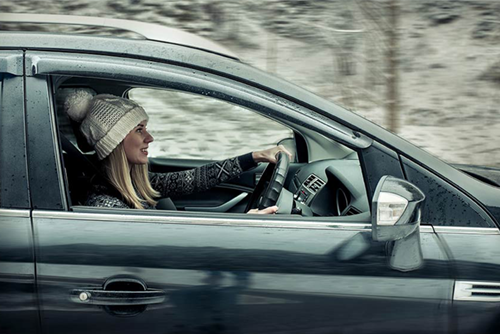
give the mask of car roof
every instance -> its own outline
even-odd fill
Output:
[[[165,43],[181,45],[210,52],[231,58],[238,59],[236,55],[225,47],[206,38],[178,29],[167,27],[161,25],[130,20],[108,18],[84,16],[62,15],[28,14],[0,14],[0,22],[11,23],[29,23],[67,25],[77,25],[114,28],[137,34],[148,40]]]

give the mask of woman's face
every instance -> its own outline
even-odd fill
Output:
[[[123,142],[124,148],[128,162],[131,164],[146,164],[148,161],[148,149],[149,143],[153,142],[153,138],[147,130],[147,121],[143,121],[136,126],[125,138]]]

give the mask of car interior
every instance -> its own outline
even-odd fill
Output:
[[[276,144],[282,144],[294,154],[293,160],[286,164],[287,171],[282,186],[283,190],[279,189],[278,205],[284,214],[315,219],[323,217],[342,217],[348,221],[366,221],[370,219],[370,210],[361,168],[357,152],[338,142],[298,124],[282,119],[275,120],[290,129],[294,138],[287,138]],[[131,90],[145,87],[136,84],[109,80],[75,77],[53,77],[52,81],[63,164],[66,174],[67,196],[71,207],[84,206],[93,178],[102,176],[96,155],[78,129],[79,124],[69,119],[64,110],[64,99],[76,89],[87,89],[95,94],[105,93],[128,97]],[[266,190],[274,186],[269,181],[276,175],[276,165],[260,164],[259,166],[246,172],[240,177],[218,186],[206,192],[159,200],[157,209],[165,210],[215,212],[245,213],[249,208],[258,207]],[[166,156],[154,156],[149,159],[151,172],[167,173],[196,167],[215,159],[205,159],[173,158]]]

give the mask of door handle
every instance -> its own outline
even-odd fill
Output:
[[[226,212],[240,202],[246,197],[247,197],[248,193],[244,192],[242,192],[242,193],[233,198],[226,202],[218,206],[214,207],[185,207],[186,212],[187,211],[196,211],[215,212]]]
[[[72,290],[70,296],[70,300],[76,303],[83,304],[108,306],[129,305],[146,305],[162,303],[166,299],[166,294],[163,290],[153,289],[148,289],[144,291],[123,291],[105,290],[94,287],[87,288],[81,288]]]

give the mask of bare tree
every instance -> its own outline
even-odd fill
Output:
[[[398,0],[390,0],[389,11],[390,26],[387,32],[388,41],[389,43],[387,53],[388,68],[387,93],[387,122],[389,130],[396,133],[399,128],[399,100],[398,83],[399,85],[398,76],[398,50],[399,46],[398,35],[399,5]]]
[[[399,63],[399,25],[400,7],[399,0],[357,0],[356,2],[364,18],[365,34],[365,40],[367,44],[365,51],[366,66],[365,71],[366,78],[365,83],[365,88],[368,89],[375,87],[379,79],[383,78],[385,89],[385,101],[383,104],[386,110],[385,124],[390,131],[394,132],[398,132],[399,128],[399,93],[398,89],[399,83],[398,71]]]

